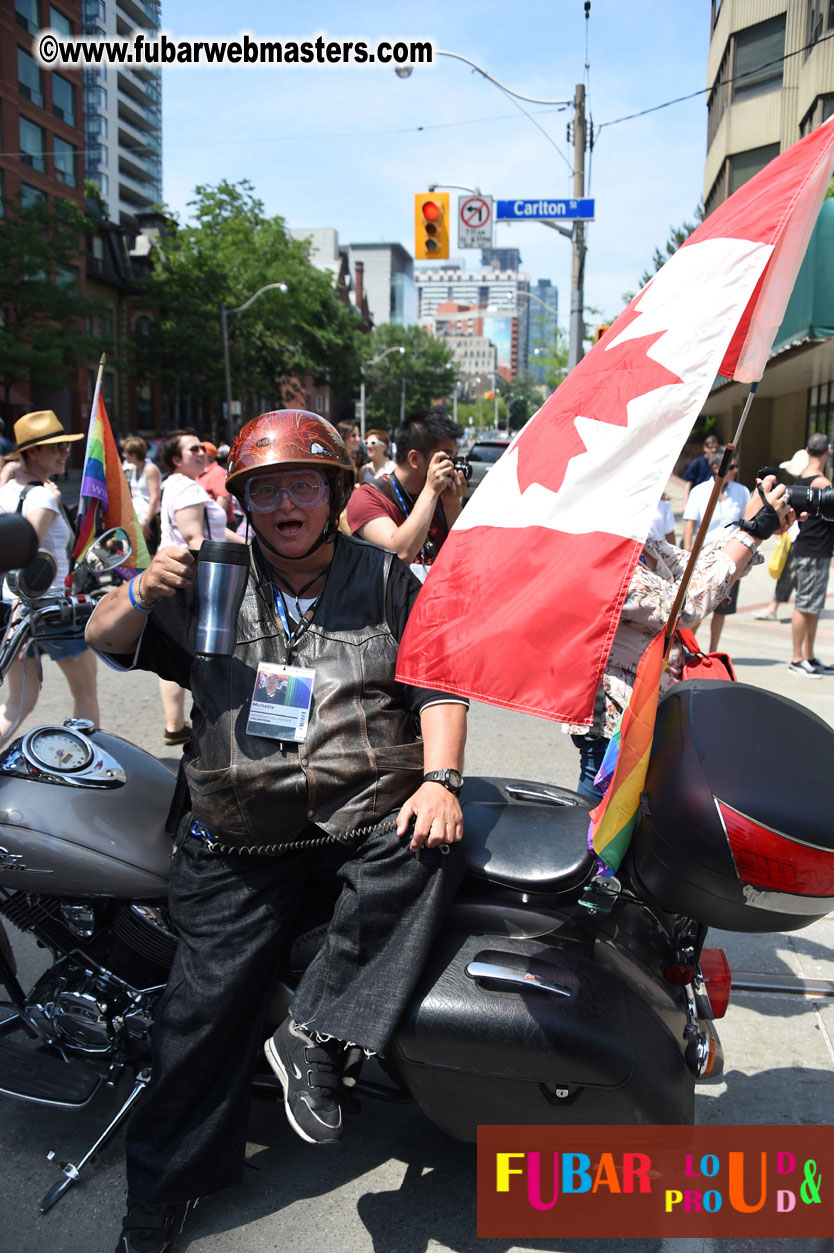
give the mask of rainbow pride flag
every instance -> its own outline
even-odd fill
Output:
[[[616,732],[610,741],[596,779],[597,786],[605,792],[604,800],[590,813],[589,844],[602,863],[601,873],[616,873],[629,846],[637,818],[641,793],[644,787],[655,724],[660,682],[665,665],[665,636],[662,630],[651,642],[640,659],[629,703],[622,712]]]
[[[122,527],[128,534],[132,554],[130,566],[120,567],[120,573],[128,576],[148,567],[151,559],[134,510],[130,489],[124,473],[98,382],[94,394],[80,491],[76,541],[73,551],[73,559],[80,560],[97,537],[112,527]]]

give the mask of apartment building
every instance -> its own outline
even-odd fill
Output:
[[[442,265],[438,267],[415,267],[415,280],[419,294],[419,311],[421,324],[436,323],[440,333],[445,333],[440,307],[449,304],[471,310],[472,333],[484,335],[494,343],[498,352],[498,373],[508,379],[525,370],[528,364],[529,276],[514,270],[503,270],[485,267],[475,271],[467,271],[455,265]],[[455,334],[466,333],[459,320]]]
[[[161,71],[151,66],[94,67],[83,71],[84,99],[85,177],[98,184],[110,220],[131,230],[137,230],[137,214],[162,205],[162,98]],[[84,34],[101,37],[128,38],[140,30],[152,36],[160,30],[160,0],[81,0]]]
[[[712,25],[707,70],[708,85],[707,152],[704,173],[704,204],[709,213],[772,159],[834,114],[834,3],[830,0],[712,0],[710,17]],[[755,400],[741,450],[742,476],[748,483],[759,466],[788,458],[817,429],[834,438],[834,197],[825,202]],[[747,395],[747,386],[721,381],[715,385],[704,410],[718,417],[721,436],[731,436]]]
[[[42,69],[33,56],[33,35],[45,25],[75,35],[81,30],[81,0],[8,0],[0,6],[0,194],[14,201],[19,195],[24,206],[57,194],[83,207],[83,137],[81,72],[66,70],[49,72]]]
[[[704,175],[704,203],[708,213],[779,153],[834,113],[834,39],[825,38],[834,31],[834,7],[829,0],[712,0],[712,27],[707,72],[711,88],[708,98],[707,153]]]

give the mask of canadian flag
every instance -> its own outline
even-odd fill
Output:
[[[621,314],[606,334],[525,426],[473,496],[452,529],[420,593],[400,645],[397,676],[401,681],[455,693],[559,721],[590,724],[595,696],[631,578],[661,492],[717,374],[748,383],[760,379],[834,167],[833,118],[779,156],[712,213]]]

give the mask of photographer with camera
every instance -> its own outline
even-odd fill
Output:
[[[817,679],[834,672],[834,667],[827,666],[815,657],[814,651],[818,619],[825,604],[831,559],[834,552],[834,529],[830,496],[832,485],[824,472],[830,449],[828,436],[821,431],[810,435],[807,443],[808,461],[806,472],[789,491],[792,505],[800,515],[807,511],[809,516],[799,524],[799,533],[792,547],[789,570],[790,580],[796,590],[792,624],[793,655],[788,668],[792,673],[808,678]],[[816,494],[823,488],[822,497]]]
[[[423,581],[451,526],[460,514],[466,483],[465,470],[456,467],[457,441],[463,433],[459,425],[440,410],[412,413],[395,433],[396,451],[396,469],[389,475],[379,476],[373,483],[359,485],[351,495],[346,512],[350,532],[369,542],[397,553]]]

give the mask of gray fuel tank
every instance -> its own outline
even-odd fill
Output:
[[[151,756],[122,738],[98,731],[88,737],[118,761],[128,777],[123,785],[106,789],[45,782],[9,775],[0,775],[0,886],[56,896],[150,899],[166,897],[172,843],[164,828],[177,776]]]

